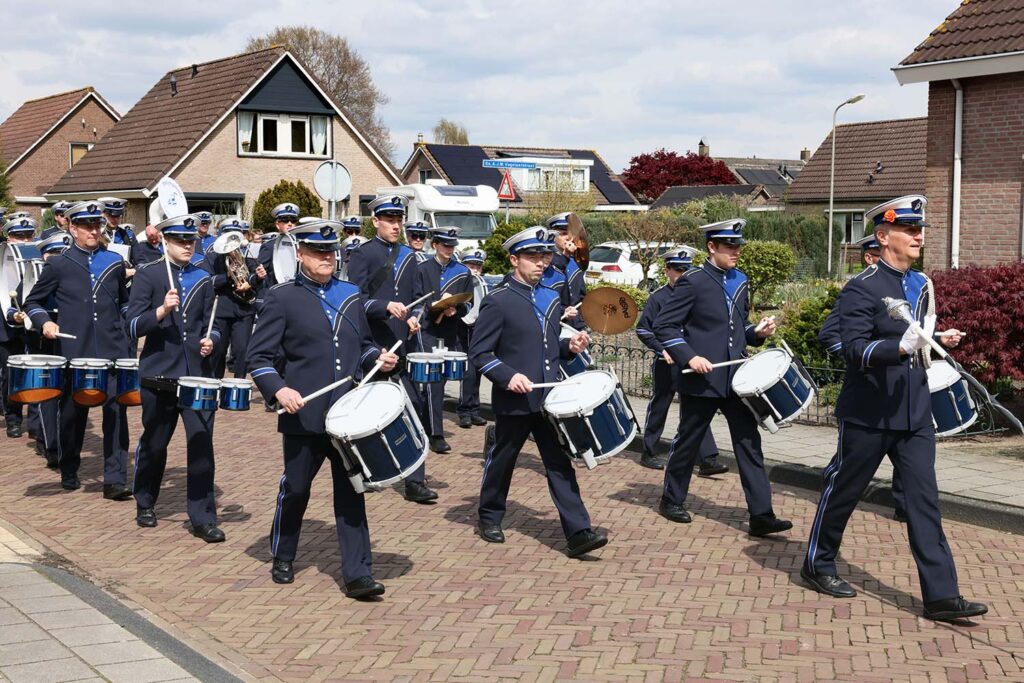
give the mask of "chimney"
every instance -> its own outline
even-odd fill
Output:
[[[809,161],[811,157],[811,153],[809,149],[805,147],[800,153],[800,160],[805,162]]]
[[[421,146],[424,142],[424,134],[421,132],[417,134],[417,144]]]
[[[710,157],[710,149],[704,138],[701,138],[699,142],[698,149],[698,155],[702,157]]]
[[[192,64],[191,67],[191,77],[194,78],[198,73],[198,67],[196,64]]]

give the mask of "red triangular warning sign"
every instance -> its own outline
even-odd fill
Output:
[[[514,187],[509,172],[506,170],[503,175],[502,181],[498,189],[497,198],[500,200],[514,201],[516,198]]]

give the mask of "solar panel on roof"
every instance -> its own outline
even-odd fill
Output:
[[[736,168],[735,172],[742,177],[745,183],[755,185],[774,185],[783,184],[787,181],[776,170],[766,169],[742,168]]]
[[[610,204],[636,204],[635,200],[623,186],[610,178],[607,167],[598,159],[594,153],[584,150],[569,150],[570,157],[574,159],[589,159],[595,161],[590,170],[590,178]]]
[[[486,185],[497,189],[501,183],[502,173],[496,169],[482,168],[482,162],[488,158],[481,147],[469,145],[450,145],[428,144],[427,149],[436,160],[450,180],[453,185]]]

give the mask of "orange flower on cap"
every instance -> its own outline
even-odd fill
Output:
[[[885,222],[890,223],[895,223],[897,217],[896,210],[890,209],[885,212],[883,217]]]

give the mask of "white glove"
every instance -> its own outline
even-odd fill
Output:
[[[912,355],[913,353],[926,347],[928,343],[925,337],[921,335],[912,327],[908,327],[900,341],[900,349],[908,355]]]
[[[925,316],[923,328],[928,338],[932,338],[934,335],[936,325],[936,321],[937,317],[935,314]]]

